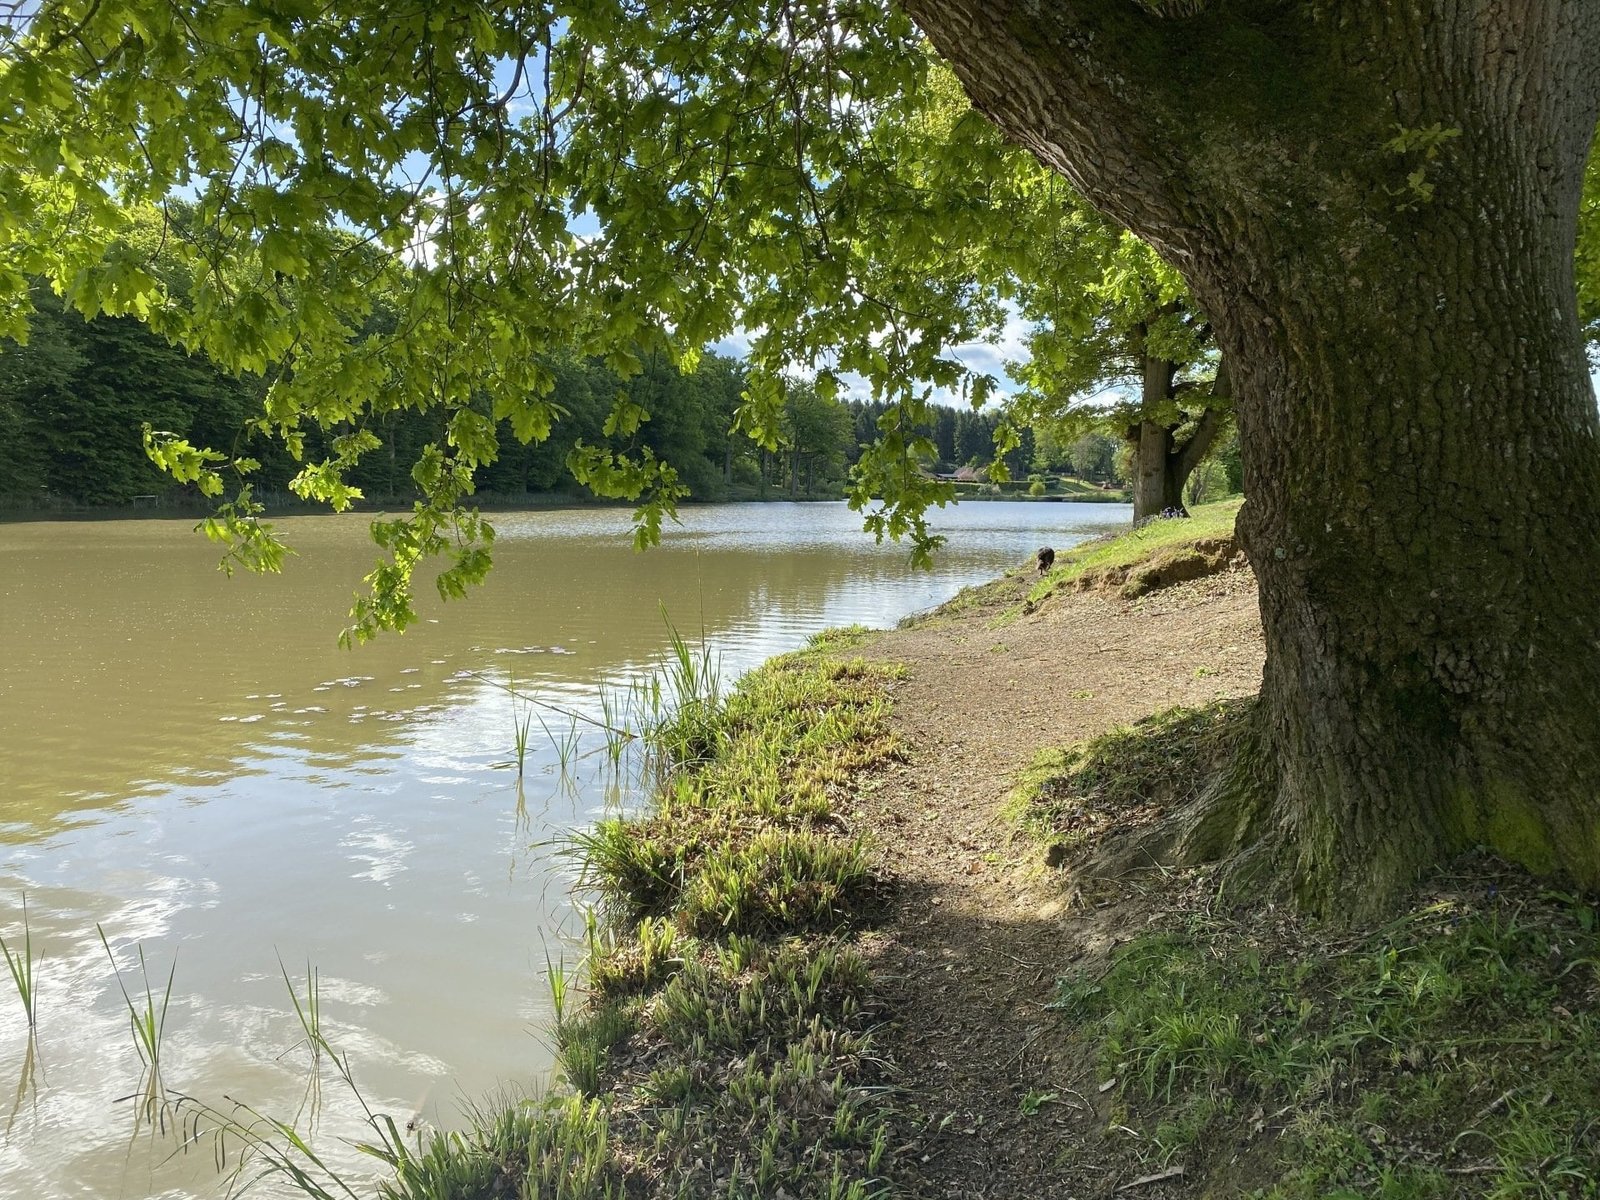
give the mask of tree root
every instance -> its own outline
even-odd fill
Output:
[[[1255,710],[1255,699],[1234,702],[1208,746],[1187,746],[1168,741],[1154,748],[1170,765],[1175,778],[1168,784],[1177,801],[1161,808],[1148,819],[1130,823],[1111,823],[1100,836],[1065,853],[1053,845],[1049,865],[1063,869],[1079,892],[1146,872],[1215,865],[1222,892],[1258,902],[1268,898],[1288,898],[1296,892],[1292,853],[1279,822],[1273,820],[1278,777]],[[1152,735],[1160,739],[1165,732],[1158,727]]]

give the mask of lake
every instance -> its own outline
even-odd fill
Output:
[[[363,517],[301,517],[275,521],[298,552],[281,577],[222,576],[216,553],[184,520],[0,523],[0,937],[21,950],[24,893],[37,967],[36,1040],[6,972],[0,975],[0,1197],[189,1197],[220,1189],[210,1141],[183,1152],[175,1135],[140,1126],[142,1066],[121,985],[144,1008],[141,950],[156,1008],[172,979],[160,1051],[165,1089],[223,1108],[236,1101],[309,1129],[345,1171],[371,1168],[339,1139],[364,1136],[360,1107],[324,1062],[318,1091],[290,987],[306,1002],[308,969],[317,975],[323,1033],[347,1058],[368,1104],[405,1120],[459,1127],[463,1105],[498,1091],[537,1089],[548,1075],[549,963],[577,963],[583,926],[565,834],[641,799],[637,754],[614,763],[596,721],[626,705],[629,685],[658,670],[668,652],[665,619],[719,656],[723,681],[833,625],[889,625],[1052,545],[1059,549],[1128,522],[1128,506],[985,501],[942,511],[934,525],[950,539],[930,573],[909,569],[904,547],[875,544],[843,504],[749,504],[688,508],[654,551],[632,552],[625,511],[600,509],[494,514],[496,566],[488,585],[446,606],[427,590],[414,628],[349,652],[335,646],[354,589],[374,558]],[[519,775],[516,742],[524,720],[529,730]]]

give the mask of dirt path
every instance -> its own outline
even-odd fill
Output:
[[[865,942],[887,983],[891,1025],[882,1035],[913,1106],[904,1120],[905,1157],[921,1166],[915,1194],[928,1197],[1005,1198],[1107,1195],[1132,1181],[1084,1154],[1081,1132],[1105,1127],[1105,1102],[1088,1067],[1064,1051],[1058,1024],[1044,1008],[1057,978],[1087,957],[1102,954],[1149,918],[1137,892],[1099,908],[1073,907],[1058,872],[1044,872],[1036,850],[1014,842],[999,815],[1014,776],[1043,748],[1066,744],[1174,705],[1248,694],[1258,686],[1262,657],[1253,577],[1242,567],[1129,602],[1098,591],[1065,595],[1005,626],[990,627],[1020,601],[1033,581],[1025,576],[985,590],[967,608],[882,638],[871,653],[906,664],[911,675],[896,688],[895,724],[910,748],[906,760],[876,777],[862,794],[856,819],[875,837],[884,870],[898,882],[893,913]],[[1160,1183],[1138,1186],[1138,1200],[1176,1194]]]

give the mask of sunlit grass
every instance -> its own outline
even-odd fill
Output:
[[[1097,539],[1058,553],[1053,568],[1030,590],[1029,603],[1037,603],[1055,591],[1075,583],[1086,576],[1132,566],[1163,552],[1200,539],[1232,537],[1242,498],[1194,507],[1189,518],[1168,519],[1156,518],[1136,528],[1113,537]]]
[[[1117,951],[1106,970],[1062,980],[1054,1008],[1098,1054],[1102,1076],[1117,1080],[1115,1122],[1131,1130],[1149,1167],[1188,1163],[1191,1175],[1202,1175],[1218,1146],[1232,1153],[1260,1138],[1265,1165],[1253,1176],[1264,1200],[1310,1200],[1322,1196],[1449,1197],[1583,1197],[1600,1195],[1600,1076],[1593,1067],[1600,1059],[1600,941],[1591,905],[1551,894],[1504,899],[1492,884],[1477,897],[1456,895],[1421,905],[1381,928],[1332,945],[1320,937],[1263,947],[1264,923],[1212,924],[1197,916],[1188,929],[1141,936]],[[1265,1125],[1254,1114],[1294,1114]]]

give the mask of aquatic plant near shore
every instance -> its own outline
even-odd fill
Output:
[[[0,938],[0,951],[4,956],[17,993],[25,1011],[30,1029],[36,1026],[37,977],[36,968],[41,959],[35,960],[27,911],[26,893],[22,895],[23,925],[23,940],[20,950],[14,952],[4,938]]]
[[[669,619],[663,608],[671,653],[663,667],[665,690],[670,699],[669,711],[652,713],[647,740],[657,755],[659,765],[685,765],[706,760],[714,750],[720,730],[718,719],[722,704],[720,665],[703,636],[698,647],[691,646]]]
[[[28,1019],[28,1031],[23,1064],[18,1080],[13,1106],[5,1127],[5,1134],[9,1134],[26,1098],[32,1095],[37,1106],[37,1088],[38,1058],[36,1026],[38,989],[37,968],[43,959],[35,957],[27,911],[26,893],[22,897],[23,919],[22,947],[15,951],[0,937],[0,943],[13,983]]]
[[[224,1108],[186,1094],[173,1097],[170,1104],[181,1131],[180,1148],[186,1151],[209,1141],[217,1168],[228,1173],[227,1195],[242,1193],[266,1178],[278,1178],[311,1200],[361,1200],[356,1186],[367,1181],[349,1178],[317,1152],[309,1134],[298,1127],[299,1114],[289,1121],[263,1113],[249,1104],[234,1101]],[[282,973],[311,1056],[314,1086],[320,1090],[318,1071],[328,1063],[358,1107],[371,1139],[352,1143],[353,1148],[384,1165],[395,1182],[380,1184],[379,1195],[397,1200],[445,1194],[410,1190],[405,1184],[422,1160],[409,1144],[415,1120],[402,1126],[389,1114],[375,1111],[359,1088],[348,1055],[335,1048],[324,1031],[319,973],[308,964],[303,1001],[286,970]]]
[[[320,978],[319,971],[308,962],[306,968],[306,993],[303,1001],[280,958],[279,963],[281,973],[298,1021],[304,1034],[304,1041],[310,1056],[305,1094],[301,1106],[301,1112],[309,1110],[314,1121],[320,1112],[321,1102],[321,1067],[324,1051],[328,1044],[322,1032],[322,1020]]]
[[[524,776],[531,720],[531,711],[525,711],[519,714],[514,714],[514,735],[517,769],[519,780]]]
[[[142,943],[136,946],[144,993],[142,1004],[136,1004],[125,983],[102,926],[97,923],[96,929],[111,964],[128,1013],[133,1041],[144,1068],[139,1091],[132,1097],[137,1100],[136,1125],[141,1121],[164,1129],[167,1117],[167,1098],[161,1070],[161,1048],[175,974],[175,959],[158,1006],[151,984]]]
[[[542,716],[534,712],[547,738],[556,753],[562,777],[568,778],[570,766],[576,760],[580,737],[576,717],[570,717],[568,725],[559,738],[553,732]]]

